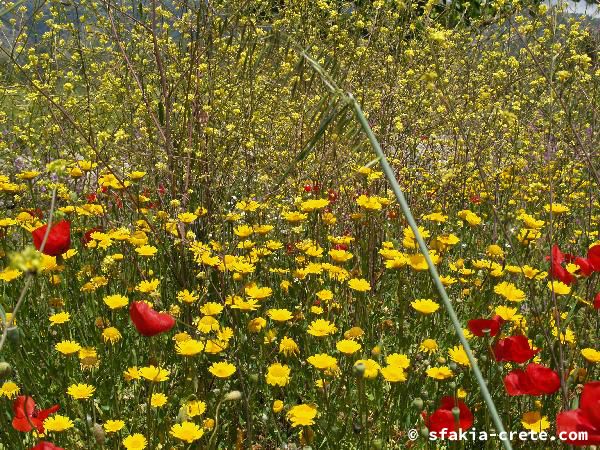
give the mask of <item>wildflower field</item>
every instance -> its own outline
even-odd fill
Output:
[[[258,0],[24,1],[0,2],[0,450],[181,449],[357,449],[562,448],[600,445],[600,42],[598,21],[533,1],[452,2],[396,0]],[[506,431],[506,439],[484,435]]]

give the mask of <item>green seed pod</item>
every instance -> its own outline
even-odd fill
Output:
[[[0,363],[0,379],[4,379],[9,377],[12,373],[12,369],[11,365],[8,362],[2,361]]]
[[[421,436],[425,437],[423,438],[428,438],[429,436],[429,431],[427,427],[423,426],[422,428],[421,426],[420,432]]]
[[[383,441],[380,439],[374,439],[371,444],[371,449],[376,450],[381,450],[383,447]]]
[[[418,397],[414,399],[413,398],[412,404],[416,409],[420,411],[423,409],[424,403],[422,399]]]
[[[365,370],[366,368],[364,364],[363,363],[359,363],[353,367],[353,372],[355,376],[359,378],[364,376]]]
[[[101,445],[102,446],[104,444],[105,440],[105,433],[102,426],[95,422],[92,428],[92,433],[97,444]]]

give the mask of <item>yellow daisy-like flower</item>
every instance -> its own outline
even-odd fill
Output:
[[[426,374],[430,377],[439,380],[443,380],[449,378],[451,378],[454,374],[452,370],[449,367],[445,366],[441,366],[439,367],[434,367],[427,369]]]
[[[276,400],[273,402],[272,409],[274,413],[278,413],[282,411],[284,407],[284,405],[283,401],[279,400]]]
[[[185,421],[183,422],[172,426],[169,433],[176,438],[186,442],[191,443],[201,438],[204,434],[204,432],[199,426],[192,422]]]
[[[588,361],[594,363],[599,363],[600,361],[600,351],[596,350],[592,348],[585,348],[581,350],[581,352],[582,356]]]
[[[150,293],[155,292],[158,288],[160,282],[157,278],[152,280],[144,280],[139,283],[136,287],[135,289],[140,292],[143,293]]]
[[[114,327],[108,327],[104,329],[102,333],[102,337],[105,343],[109,342],[113,344],[119,341],[122,337],[122,336],[118,329]]]
[[[466,352],[461,344],[460,346],[456,346],[452,348],[448,351],[450,359],[458,364],[465,366],[471,366],[467,356]]]
[[[87,384],[73,384],[68,388],[67,392],[72,398],[77,399],[87,399],[91,397],[95,391],[95,387]]]
[[[404,354],[393,353],[386,357],[386,363],[390,366],[394,366],[403,369],[407,369],[410,365],[410,359]]]
[[[139,369],[139,376],[140,376],[152,382],[162,382],[168,380],[170,372],[165,369],[151,365],[150,366]]]
[[[43,423],[45,430],[49,432],[61,432],[71,428],[75,425],[74,424],[71,419],[65,416],[58,414],[53,414],[53,415],[45,419]]]
[[[209,372],[215,376],[219,378],[228,378],[236,372],[236,368],[233,364],[223,361],[217,362],[212,364],[209,368]]]
[[[438,350],[438,346],[437,342],[433,339],[426,339],[420,344],[419,349],[421,352],[432,353],[436,352]]]
[[[180,302],[187,303],[192,303],[198,300],[199,299],[198,295],[193,292],[190,292],[190,291],[186,289],[181,291],[177,293],[177,298]]]
[[[411,306],[417,311],[423,314],[431,314],[435,312],[440,308],[439,304],[434,301],[430,299],[419,299],[411,302]]]
[[[124,447],[128,450],[144,450],[147,446],[147,441],[145,437],[140,433],[135,433],[124,438],[122,442]]]
[[[284,387],[289,383],[290,379],[290,374],[291,370],[289,366],[279,363],[275,363],[270,365],[265,376],[267,384],[274,386],[279,386]]]
[[[404,371],[401,367],[393,365],[389,365],[381,369],[381,373],[385,380],[393,383],[398,382],[402,382],[406,381],[406,375]]]
[[[20,389],[17,384],[11,381],[7,381],[3,383],[3,384],[0,388],[0,397],[4,396],[10,399],[14,398],[19,394],[20,390]]]
[[[67,323],[70,319],[70,314],[67,312],[60,312],[49,317],[50,322],[52,326]]]
[[[189,212],[185,212],[183,213],[179,213],[177,217],[179,221],[185,224],[189,224],[195,221],[198,217],[196,214]]]
[[[353,340],[348,339],[344,339],[336,343],[336,347],[338,351],[345,354],[350,355],[355,353],[362,348],[361,344]]]
[[[299,348],[295,341],[289,337],[285,336],[280,342],[279,348],[279,352],[287,356],[295,355],[299,353]]]
[[[204,350],[204,343],[200,341],[192,339],[185,339],[187,340],[178,341],[176,344],[176,352],[183,356],[193,356],[198,354]]]
[[[516,287],[513,283],[507,282],[502,282],[494,287],[494,292],[499,295],[510,301],[517,302],[521,302],[525,300],[525,293],[521,290]]]
[[[361,292],[366,292],[371,290],[371,287],[368,281],[364,279],[353,278],[348,281],[348,286],[352,289]]]
[[[522,418],[521,423],[525,429],[533,431],[538,433],[543,431],[549,428],[550,424],[547,416],[541,416],[540,411],[530,411],[523,414]]]
[[[150,257],[155,255],[158,251],[156,247],[148,245],[144,245],[135,249],[136,253],[141,256],[144,257]]]
[[[285,309],[269,309],[267,312],[267,316],[272,320],[278,322],[284,322],[292,319],[293,317],[292,313],[289,310]]]
[[[309,363],[318,369],[323,370],[327,370],[334,369],[337,365],[337,360],[336,358],[324,353],[320,354],[311,355],[307,360]]]
[[[206,403],[202,401],[196,400],[186,403],[186,410],[188,417],[192,418],[198,416],[202,415],[206,410]]]
[[[223,305],[220,304],[215,302],[207,302],[200,308],[200,312],[206,316],[215,316],[220,314],[223,310]]]
[[[158,408],[164,406],[167,402],[168,399],[166,395],[162,393],[153,393],[151,397],[150,403],[152,407]]]
[[[321,319],[316,319],[310,324],[307,332],[311,335],[317,337],[322,337],[330,335],[336,332],[338,328],[334,324],[327,320]]]
[[[122,295],[117,294],[113,295],[110,295],[103,298],[104,303],[112,310],[122,308],[128,306],[129,302],[128,298]]]
[[[106,433],[114,433],[119,431],[125,426],[125,422],[122,420],[107,420],[103,425],[103,427]]]
[[[76,353],[81,349],[81,345],[77,343],[78,342],[67,340],[59,342],[55,345],[55,349],[59,352],[63,354],[68,355]]]
[[[380,369],[380,365],[375,361],[371,359],[367,359],[365,360],[357,360],[354,365],[354,367],[360,366],[361,364],[364,368],[364,378],[371,379],[376,378],[378,374]]]
[[[317,409],[314,405],[302,404],[293,407],[287,412],[286,416],[289,421],[293,427],[314,425],[314,419],[317,414]]]
[[[554,280],[555,281],[552,281],[548,282],[547,286],[549,290],[553,291],[556,295],[566,295],[570,294],[571,290],[571,288],[563,282]]]

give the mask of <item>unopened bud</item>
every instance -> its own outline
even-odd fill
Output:
[[[11,366],[8,362],[2,361],[0,363],[0,379],[7,378],[11,375],[12,371],[12,367]]]
[[[104,444],[105,440],[105,432],[103,428],[100,424],[96,423],[93,424],[92,431],[96,443],[102,446]]]
[[[424,402],[423,401],[421,398],[417,397],[418,398],[413,399],[412,404],[415,408],[419,410],[419,411],[423,409]]]
[[[237,389],[226,394],[224,398],[225,401],[237,401],[241,399],[242,397],[242,393],[239,391]]]
[[[358,378],[363,377],[366,369],[366,368],[363,362],[356,364],[353,369],[355,376],[360,377]]]

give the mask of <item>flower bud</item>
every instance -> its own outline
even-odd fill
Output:
[[[237,389],[226,394],[224,398],[225,401],[237,401],[241,399],[242,397],[242,393],[239,391]]]
[[[460,408],[456,406],[451,409],[452,413],[455,419],[456,420],[458,421],[460,417]]]
[[[4,379],[9,377],[12,373],[12,369],[11,365],[8,362],[2,361],[0,363],[0,379]]]
[[[92,433],[97,444],[101,446],[104,444],[105,440],[105,433],[103,428],[100,424],[96,423],[95,422],[92,428]]]
[[[355,376],[359,378],[364,376],[365,371],[366,367],[365,367],[364,363],[360,362],[362,363],[356,364],[353,368],[353,372]]]
[[[417,397],[418,398],[413,399],[412,404],[414,407],[420,411],[423,409],[424,402],[423,401],[421,398]]]

